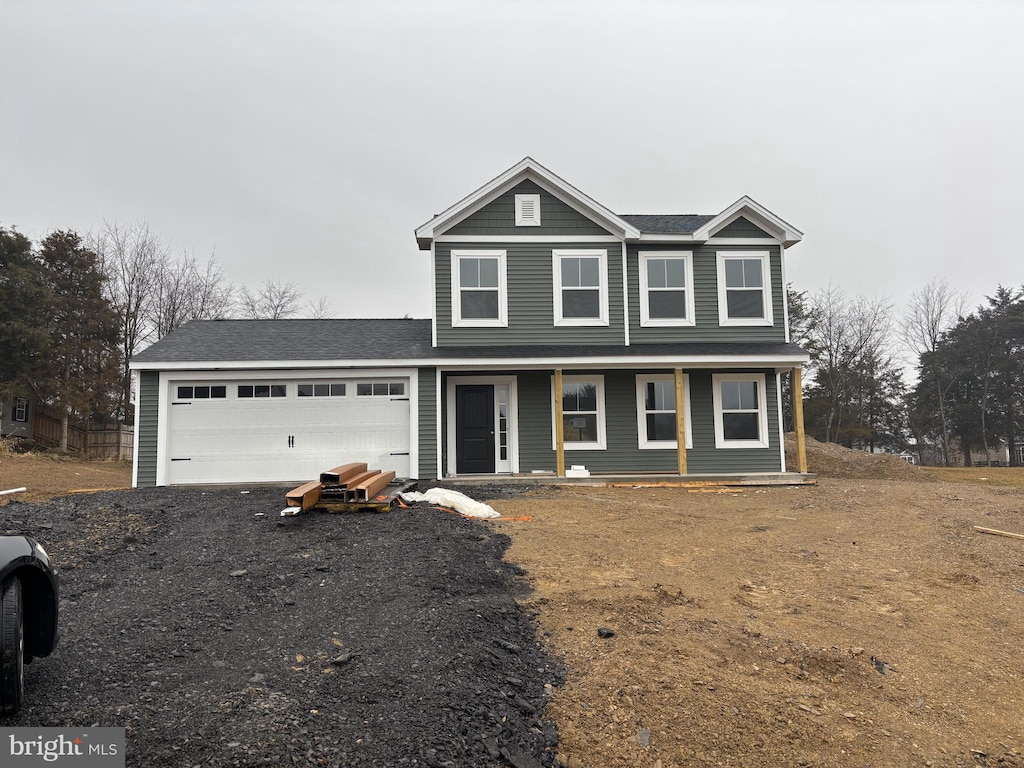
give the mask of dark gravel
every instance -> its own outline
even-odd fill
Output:
[[[25,709],[5,726],[126,726],[129,765],[157,766],[310,765],[325,766],[552,766],[558,732],[543,716],[547,684],[560,684],[560,666],[539,647],[532,618],[514,600],[526,589],[520,573],[501,558],[510,541],[483,523],[427,508],[358,514],[311,513],[281,519],[282,488],[249,491],[164,489],[109,492],[61,498],[44,504],[12,503],[0,508],[0,530],[32,534],[43,542],[62,571],[61,643],[54,654],[27,667]]]

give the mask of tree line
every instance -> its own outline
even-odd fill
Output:
[[[15,229],[0,226],[0,400],[28,392],[62,413],[64,446],[69,420],[96,419],[132,422],[132,380],[128,365],[131,356],[191,320],[221,318],[279,319],[297,316],[324,318],[331,312],[325,297],[306,303],[295,284],[267,279],[258,289],[232,285],[213,255],[202,261],[192,252],[177,254],[144,223],[125,225],[107,222],[101,230],[83,236],[71,230],[55,230],[36,244]]]
[[[803,392],[806,433],[814,438],[864,450],[911,451],[920,463],[952,465],[999,462],[1021,463],[1019,450],[1024,432],[1024,286],[1016,289],[999,285],[983,304],[968,312],[966,296],[938,278],[917,291],[898,313],[886,298],[850,297],[834,286],[810,295],[788,288],[791,340],[809,351],[808,383]],[[906,381],[907,363],[915,373]]]
[[[887,299],[850,296],[832,286],[812,294],[787,286],[791,340],[811,353],[803,395],[806,432],[817,439],[863,450],[913,451],[922,463],[971,464],[973,454],[991,458],[996,450],[1008,445],[1011,463],[1020,463],[1016,449],[1024,437],[1024,290],[999,286],[983,304],[967,312],[965,296],[940,279],[923,286],[898,313]],[[214,255],[202,261],[193,253],[175,254],[145,223],[108,225],[83,237],[72,231],[56,230],[35,244],[15,229],[0,227],[0,399],[28,391],[63,414],[65,440],[68,420],[95,418],[132,422],[132,380],[128,365],[131,356],[190,320],[220,318],[277,319],[298,316],[324,318],[330,311],[325,297],[305,304],[295,284],[268,280],[256,289],[230,284]],[[787,387],[785,399],[788,422],[792,427],[792,391]],[[916,375],[909,383],[904,374],[911,363]]]

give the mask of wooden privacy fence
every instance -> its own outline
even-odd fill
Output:
[[[72,420],[69,424],[67,446],[69,451],[83,453],[89,458],[133,460],[134,427],[121,424],[102,424],[90,422],[84,427]],[[32,440],[41,445],[52,448],[59,447],[61,438],[61,417],[47,408],[37,406],[32,425]]]

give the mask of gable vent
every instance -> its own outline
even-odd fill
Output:
[[[540,209],[540,194],[515,194],[515,222],[516,226],[541,226]]]

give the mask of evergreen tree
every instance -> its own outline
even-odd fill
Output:
[[[42,265],[28,238],[16,231],[0,228],[0,396],[15,394],[31,389],[43,362],[48,337],[40,321],[49,311],[49,295],[45,286]]]
[[[120,355],[118,347],[119,329],[117,314],[104,294],[103,279],[96,254],[83,245],[80,237],[74,232],[56,231],[42,241],[39,255],[43,267],[45,284],[51,297],[50,314],[44,319],[48,342],[48,353],[38,389],[48,402],[58,407],[62,414],[61,448],[66,449],[69,418],[74,415],[84,419],[97,415],[110,415],[116,395]]]

